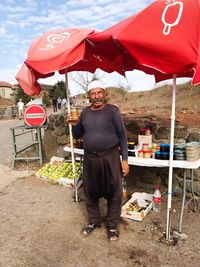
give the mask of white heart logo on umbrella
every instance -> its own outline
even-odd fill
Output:
[[[68,39],[69,39],[70,35],[70,33],[68,32],[63,32],[59,34],[52,34],[47,37],[48,42],[56,44],[57,43],[61,43]]]

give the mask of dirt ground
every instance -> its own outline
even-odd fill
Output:
[[[87,216],[84,201],[84,196],[81,188],[79,191],[80,202],[74,202],[73,194],[73,190],[38,179],[34,174],[35,170],[31,170],[24,164],[19,168],[14,171],[10,170],[11,154],[10,149],[11,145],[8,133],[10,126],[19,122],[15,120],[1,122],[1,137],[4,132],[4,139],[1,138],[0,144],[4,149],[4,153],[0,153],[1,163],[1,175],[0,180],[4,180],[5,176],[10,176],[10,180],[0,188],[0,200],[1,204],[0,215],[0,267],[33,267],[31,266],[41,267],[45,266],[52,267],[87,267],[96,266],[101,267],[108,266],[113,267],[117,266],[162,267],[168,266],[195,267],[199,266],[200,257],[199,252],[200,248],[199,215],[200,211],[198,205],[197,212],[192,212],[188,207],[185,211],[183,231],[188,237],[184,240],[175,240],[169,245],[163,237],[166,228],[166,208],[167,196],[163,194],[161,213],[156,213],[151,210],[147,215],[142,222],[121,220],[120,227],[120,237],[117,242],[110,244],[107,240],[107,236],[106,229],[104,224],[91,235],[87,238],[83,238],[80,234],[81,227],[87,223]],[[172,229],[177,230],[181,203],[181,195],[173,196],[173,207],[176,211],[172,216]],[[143,191],[152,193],[152,185],[138,188],[134,185],[134,177],[127,177],[128,195],[137,191]],[[103,219],[106,212],[106,202],[102,198],[100,205]],[[163,193],[167,188],[162,188]]]
[[[0,182],[0,200],[1,204],[0,215],[0,267],[94,267],[116,266],[127,267],[165,267],[169,266],[184,267],[199,267],[200,257],[200,238],[199,223],[200,213],[199,202],[197,198],[197,212],[192,211],[192,205],[185,209],[183,223],[183,232],[188,237],[184,240],[173,238],[169,244],[163,236],[166,230],[167,202],[167,194],[162,195],[162,205],[160,214],[151,210],[142,222],[121,220],[119,227],[120,237],[118,241],[112,244],[107,241],[106,229],[104,224],[86,239],[80,235],[80,230],[87,222],[87,218],[82,187],[79,191],[80,202],[76,203],[73,197],[73,190],[38,179],[34,174],[40,165],[34,164],[19,164],[15,170],[11,170],[12,154],[12,147],[9,128],[21,124],[17,119],[9,121],[0,121],[0,167],[1,171]],[[181,202],[181,196],[180,192],[173,196],[172,206],[175,211],[172,215],[172,230],[178,230]],[[153,185],[148,184],[136,188],[133,176],[129,175],[127,181],[128,195],[135,192],[153,193]],[[186,112],[180,108],[176,118],[181,120],[186,116],[186,121],[198,126],[200,122],[199,111]],[[155,104],[154,112],[170,119],[170,109],[158,112],[156,108],[163,97],[159,94],[159,99],[150,101]],[[148,102],[142,101],[140,96],[138,102],[145,102],[145,110],[142,106],[135,111],[139,116],[153,112],[148,109]],[[106,212],[106,202],[102,199],[100,203],[103,221]],[[167,190],[163,186],[162,193]]]
[[[199,254],[200,247],[199,238],[199,210],[195,213],[187,209],[185,213],[184,226],[184,232],[189,236],[185,241],[174,240],[173,245],[169,245],[164,242],[163,235],[166,224],[166,195],[162,197],[162,206],[161,213],[156,213],[152,211],[146,216],[142,222],[121,220],[120,227],[120,239],[115,243],[110,244],[107,240],[106,229],[104,225],[87,238],[81,237],[80,232],[81,227],[87,223],[87,219],[84,201],[74,202],[73,193],[70,189],[48,183],[32,175],[19,178],[4,189],[0,193],[1,208],[0,213],[0,231],[1,235],[0,244],[0,266],[5,267],[22,266],[26,266],[30,267],[35,266],[63,267],[67,266],[71,267],[110,266],[140,266],[144,267],[151,266],[199,266],[200,255]],[[172,216],[173,228],[177,228],[178,222],[178,214],[180,210],[180,197],[176,197],[173,206],[178,211]],[[148,191],[144,188],[135,188],[131,186],[131,181],[129,181],[129,191]],[[101,206],[102,216],[105,216],[105,201],[101,200]],[[79,197],[83,200],[82,188],[79,191]]]

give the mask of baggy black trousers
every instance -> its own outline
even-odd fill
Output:
[[[84,152],[83,175],[83,184],[85,196],[85,200],[90,224],[101,225],[101,216],[99,208],[99,198],[104,197],[107,201],[107,212],[106,219],[107,227],[111,229],[117,227],[119,222],[120,218],[122,203],[122,173],[119,150],[116,146],[105,151],[97,153]]]

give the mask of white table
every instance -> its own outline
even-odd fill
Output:
[[[194,211],[196,211],[196,205],[195,196],[193,188],[193,180],[194,176],[193,174],[193,170],[199,168],[200,166],[200,158],[199,160],[191,162],[187,161],[174,160],[173,163],[173,168],[180,168],[184,170],[183,181],[183,194],[181,210],[180,214],[179,227],[179,233],[182,233],[182,225],[184,210],[184,209],[193,199],[194,205]],[[141,166],[146,167],[169,167],[169,160],[148,159],[144,158],[135,157],[131,156],[132,157],[128,157],[128,161],[129,165]],[[185,204],[186,192],[186,183],[187,181],[191,182],[191,186],[192,196],[187,203],[188,204]],[[81,156],[81,160],[84,154],[84,150],[79,148],[74,148],[74,153]],[[64,149],[65,151],[70,152],[72,151],[71,147],[66,146]],[[191,170],[190,176],[187,180],[187,175],[186,171],[187,169]]]

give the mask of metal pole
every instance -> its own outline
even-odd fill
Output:
[[[12,165],[12,169],[14,169],[15,163],[15,158],[17,153],[16,140],[15,133],[15,129],[14,128],[10,128],[12,140],[13,148],[13,156]]]
[[[167,223],[166,234],[166,238],[169,242],[170,240],[170,215],[171,211],[172,193],[172,188],[173,170],[173,156],[174,140],[175,122],[175,114],[176,96],[176,75],[173,75],[173,84],[172,101],[171,120],[170,140],[170,151],[169,166],[169,170],[168,189],[168,193],[167,212]]]
[[[69,122],[69,129],[70,139],[71,153],[72,163],[72,167],[74,179],[74,191],[75,201],[78,202],[78,196],[76,180],[77,180],[75,176],[75,166],[74,149],[73,141],[72,130],[72,126]],[[70,105],[69,92],[68,79],[67,75],[67,71],[65,71],[65,75],[66,89],[67,100],[67,104],[68,116],[70,113]]]
[[[183,192],[182,203],[180,216],[179,225],[179,233],[182,234],[182,226],[183,216],[185,204],[186,190],[186,186],[187,174],[186,169],[184,169],[183,182]]]
[[[41,131],[41,127],[39,126],[37,127],[38,135],[38,139],[39,145],[38,143],[39,149],[39,153],[40,161],[40,165],[44,164],[43,163],[43,159],[42,146],[42,142]]]

